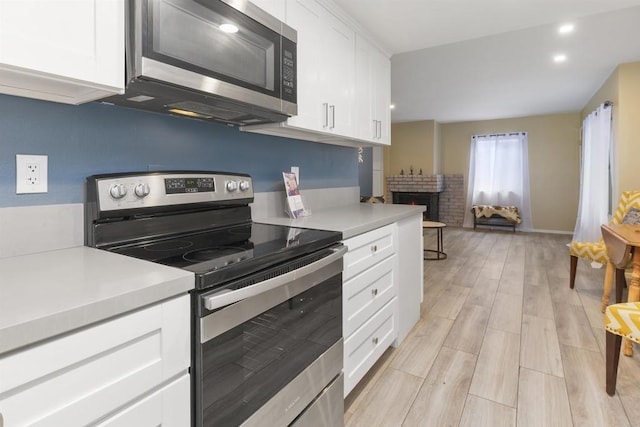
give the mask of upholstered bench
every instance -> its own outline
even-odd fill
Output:
[[[517,225],[521,223],[520,213],[518,207],[514,206],[479,205],[473,205],[471,212],[473,213],[474,221],[474,231],[478,225],[489,226],[507,227],[512,228],[515,233],[516,224]]]

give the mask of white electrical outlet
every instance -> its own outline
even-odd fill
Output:
[[[16,157],[16,194],[33,193],[46,193],[48,190],[48,156],[44,155],[22,155],[18,154]]]

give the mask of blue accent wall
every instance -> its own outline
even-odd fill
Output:
[[[362,151],[362,163],[359,163],[359,174],[360,196],[372,196],[373,194],[372,185],[373,187],[373,153],[372,148],[368,147],[364,147]]]
[[[129,109],[95,102],[77,106],[73,106],[4,95],[0,95],[0,207],[72,203],[84,202],[84,179],[91,174],[118,172],[177,169],[240,172],[252,174],[255,191],[260,192],[283,190],[281,172],[290,170],[291,166],[300,166],[301,189],[349,187],[358,185],[358,149],[243,132],[225,125]],[[48,155],[48,194],[15,194],[15,154]]]

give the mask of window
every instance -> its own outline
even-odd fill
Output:
[[[529,175],[527,141],[527,135],[524,131],[515,133],[486,135],[476,135],[472,137],[470,159],[467,200],[467,207],[465,214],[464,227],[470,227],[474,225],[470,207],[479,204],[486,205],[515,206],[519,208],[522,219],[521,229],[528,230],[532,229],[529,189]]]

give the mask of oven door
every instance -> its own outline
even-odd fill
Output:
[[[196,302],[200,314],[195,323],[196,341],[194,351],[194,371],[195,423],[199,426],[224,425],[258,425],[281,426],[291,424],[308,407],[328,409],[325,419],[342,415],[342,406],[314,404],[316,400],[342,403],[342,388],[339,379],[342,368],[342,257],[347,248],[342,246],[331,250],[331,254],[317,261],[285,273],[236,290],[217,290],[198,296]],[[339,398],[319,399],[327,393],[334,394],[340,393]],[[278,270],[265,275],[276,275]],[[287,266],[277,266],[280,271]]]

